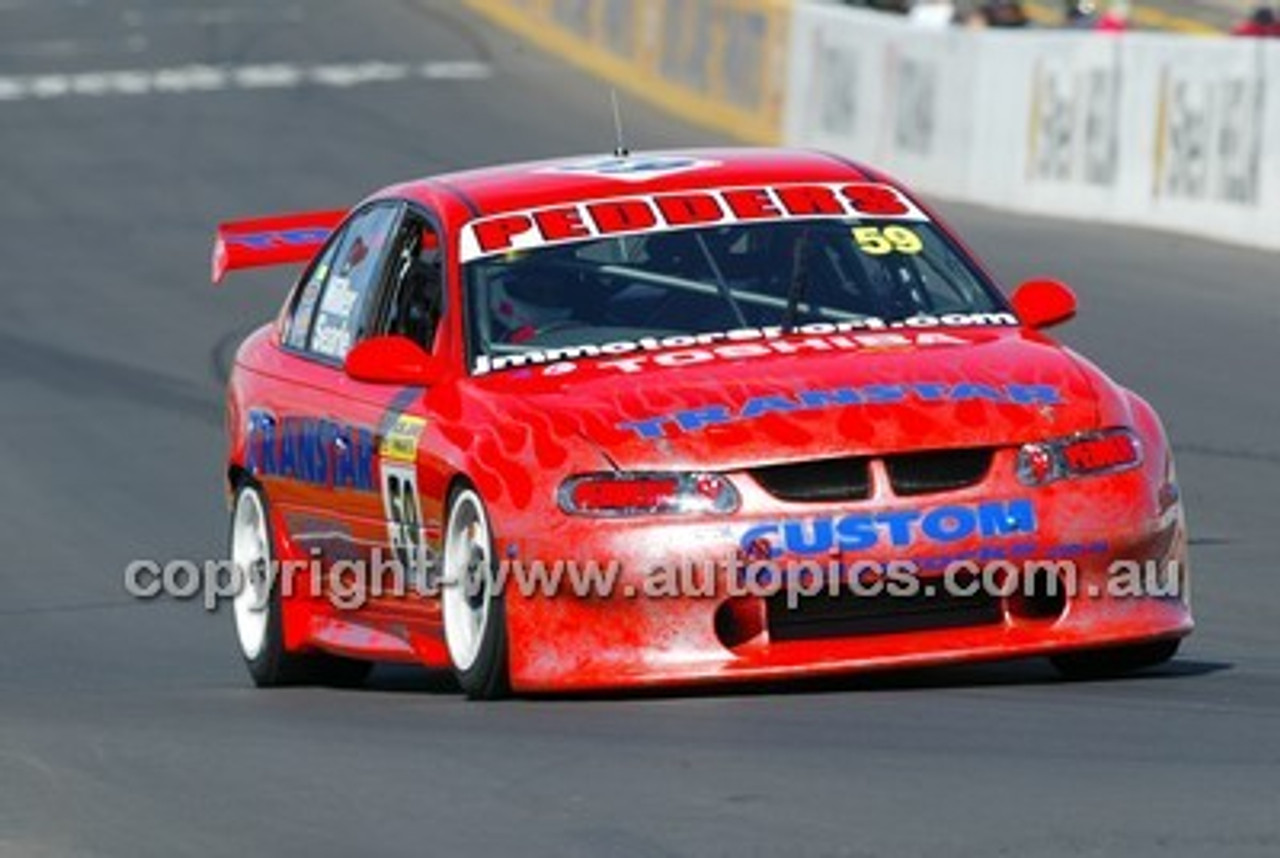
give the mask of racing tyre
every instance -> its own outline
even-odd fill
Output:
[[[249,673],[258,687],[313,683],[352,688],[363,683],[372,668],[371,663],[322,653],[294,653],[285,649],[280,589],[273,573],[274,539],[264,495],[255,485],[245,484],[237,489],[230,524],[230,559],[238,570],[242,582],[233,600],[233,611],[237,641]]]
[[[1145,643],[1079,651],[1053,656],[1049,660],[1061,674],[1070,679],[1095,679],[1121,675],[1167,662],[1177,653],[1182,640],[1172,639]]]
[[[462,485],[451,492],[443,549],[441,593],[443,622],[446,641],[459,685],[470,699],[498,699],[509,693],[506,629],[504,600],[495,583],[495,556],[489,519],[481,498],[470,485]]]

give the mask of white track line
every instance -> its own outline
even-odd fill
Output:
[[[255,0],[260,5],[229,6],[213,9],[186,7],[152,9],[127,8],[120,13],[120,20],[128,27],[140,27],[146,25],[192,25],[202,27],[214,27],[244,24],[257,25],[280,23],[300,23],[306,19],[305,9],[300,5],[281,6],[263,4],[261,0]]]
[[[492,68],[486,63],[463,61],[431,62],[417,64],[370,61],[302,66],[285,63],[231,66],[191,65],[145,70],[126,70],[18,76],[0,76],[0,102],[78,97],[133,96],[153,94],[175,94],[240,90],[289,89],[307,86],[342,88],[415,79],[446,81],[466,81],[486,79],[492,75]]]

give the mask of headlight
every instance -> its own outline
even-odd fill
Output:
[[[1130,429],[1116,428],[1049,441],[1024,444],[1018,453],[1017,476],[1022,483],[1033,486],[1044,485],[1061,479],[1118,472],[1137,467],[1142,461],[1141,441]]]
[[[738,493],[727,479],[719,475],[699,473],[626,473],[610,472],[575,476],[565,481],[558,491],[559,505],[564,512],[577,515],[623,517],[666,514],[733,513],[740,506]]]

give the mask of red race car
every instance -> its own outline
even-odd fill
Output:
[[[307,263],[279,316],[240,347],[228,388],[230,555],[241,585],[233,607],[239,645],[255,683],[360,682],[373,662],[412,662],[453,670],[467,695],[763,679],[1047,654],[1067,675],[1119,672],[1167,661],[1193,626],[1187,591],[1186,532],[1170,446],[1151,406],[1042,332],[1075,314],[1073,293],[1050,279],[1025,283],[1006,300],[970,250],[908,189],[868,167],[823,153],[718,149],[549,161],[436,176],[389,187],[346,212],[319,212],[226,223],[219,227],[213,276],[255,265]]]

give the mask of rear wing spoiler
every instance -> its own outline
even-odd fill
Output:
[[[307,262],[318,252],[332,232],[346,216],[346,210],[336,210],[290,214],[224,222],[218,225],[212,260],[212,281],[219,284],[227,272],[248,268],[281,265]]]

